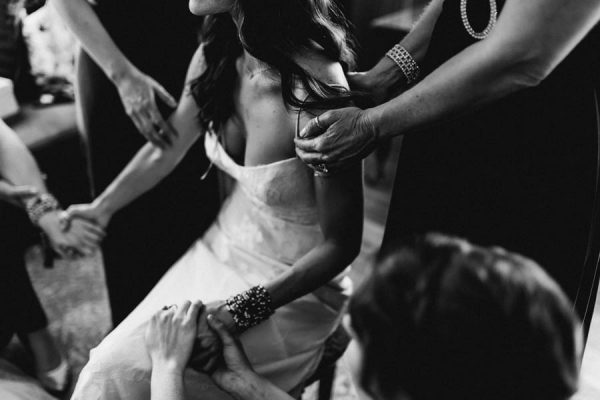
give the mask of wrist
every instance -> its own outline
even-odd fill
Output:
[[[109,64],[105,71],[106,74],[113,83],[118,87],[127,77],[131,76],[132,72],[135,68],[128,60],[124,58]]]
[[[58,219],[58,215],[62,210],[54,210],[41,215],[37,221],[37,226],[43,231],[47,234],[53,233],[55,225],[52,222]]]
[[[371,125],[375,140],[377,142],[388,137],[388,132],[383,124],[384,118],[384,109],[381,105],[376,107],[367,109],[363,111],[365,120]]]
[[[100,196],[92,202],[92,206],[97,212],[99,216],[100,221],[97,222],[101,223],[108,223],[115,211],[106,197]]]
[[[157,359],[152,358],[152,375],[156,374],[157,376],[166,377],[183,378],[185,367],[184,365],[181,365],[175,361],[163,359],[155,358]]]

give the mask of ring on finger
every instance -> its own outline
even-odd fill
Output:
[[[175,304],[171,304],[173,305],[166,305],[161,309],[164,311],[172,309],[172,308],[177,309],[177,305]]]
[[[326,176],[328,173],[329,175],[329,170],[326,164],[325,163],[321,163],[319,164],[313,165],[313,169],[315,172],[315,176]]]
[[[70,229],[71,221],[69,213],[66,211],[62,211],[59,216],[59,224],[60,228],[63,232],[67,232]]]

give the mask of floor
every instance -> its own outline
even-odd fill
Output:
[[[40,249],[34,248],[27,254],[29,269],[35,286],[52,322],[50,328],[66,351],[76,376],[87,360],[89,349],[95,346],[110,329],[109,311],[102,267],[102,262],[100,257],[72,262],[59,261],[54,269],[48,270],[41,266]],[[362,281],[369,271],[369,266],[377,252],[383,235],[383,231],[389,200],[389,190],[393,177],[392,171],[393,159],[388,164],[386,178],[375,187],[367,187],[365,205],[366,212],[363,245],[360,256],[353,265],[352,276],[356,283]],[[600,400],[600,300],[597,305],[589,341],[583,364],[581,392],[574,398],[578,400]],[[357,394],[346,365],[347,361],[344,357],[340,362],[335,388],[335,400],[362,400],[366,398]],[[14,345],[9,348],[8,357],[26,371],[31,370],[20,346]],[[310,387],[303,397],[307,400],[315,398],[315,387]],[[0,362],[0,378],[8,374]],[[12,379],[21,379],[12,375]]]

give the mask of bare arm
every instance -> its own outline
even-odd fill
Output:
[[[13,131],[0,119],[0,176],[10,183],[16,186],[28,186],[35,189],[40,192],[46,192],[46,187],[42,175],[36,162],[28,149]]]
[[[198,109],[190,91],[185,89],[177,109],[170,117],[169,122],[173,129],[178,133],[170,147],[156,147],[148,143],[141,149],[123,171],[95,201],[92,205],[76,206],[69,209],[71,215],[97,220],[101,225],[106,226],[113,214],[155,186],[163,179],[170,174],[201,134],[196,118]],[[199,47],[190,64],[186,77],[186,82],[188,82],[201,74],[204,68],[202,47]]]
[[[51,0],[51,1],[67,25],[80,42],[82,46],[86,51],[110,79],[114,81],[118,80],[126,74],[128,69],[133,67],[127,58],[116,45],[102,24],[89,2],[85,0]]]
[[[130,117],[137,128],[146,138],[155,144],[165,147],[169,145],[174,133],[170,126],[165,122],[156,105],[156,95],[169,106],[176,107],[176,101],[158,82],[146,75],[130,62],[126,56],[117,46],[103,25],[88,1],[84,0],[51,0],[66,24],[78,39],[84,49],[115,85],[121,98],[125,111]]]
[[[366,72],[350,74],[349,80],[354,90],[361,90],[372,94],[374,99],[378,104],[391,98],[407,88],[407,82],[405,76],[394,62],[385,56],[370,70]],[[414,26],[411,30],[400,43],[411,55],[419,64],[423,61],[428,50],[434,27],[441,12],[443,6],[444,0],[432,0]]]
[[[328,282],[345,269],[358,255],[361,246],[363,223],[363,203],[362,168],[360,165],[328,178],[315,177],[315,186],[321,226],[324,236],[324,241],[299,260],[285,273],[265,286],[272,296],[274,308],[277,308],[313,291]]]
[[[444,119],[454,114],[486,104],[519,90],[537,85],[546,78],[586,35],[600,19],[600,0],[569,1],[565,0],[508,0],[493,32],[488,38],[469,47],[445,63],[420,83],[397,98],[374,109],[370,115],[381,136],[391,136],[409,132]]]
[[[567,0],[508,0],[494,30],[488,38],[470,46],[446,62],[416,85],[389,102],[365,111],[354,108],[331,111],[322,116],[319,122],[312,120],[296,142],[298,155],[308,164],[326,163],[333,170],[358,161],[366,156],[380,138],[402,135],[444,120],[494,101],[519,90],[535,86],[545,79],[552,71],[576,46],[600,19],[600,0],[571,1]]]
[[[0,199],[22,207],[36,201],[38,195],[47,191],[42,174],[33,156],[16,134],[0,119]],[[103,236],[102,230],[86,221],[79,221],[72,226],[69,232],[63,232],[60,221],[60,210],[45,213],[38,219],[38,225],[48,236],[55,250],[63,256],[67,256],[66,248],[75,248],[81,253],[91,254]]]
[[[190,93],[186,93],[183,97],[178,107],[169,120],[173,128],[179,133],[169,148],[159,148],[147,142],[121,173],[94,202],[93,206],[99,214],[98,221],[103,225],[107,224],[112,215],[155,186],[163,179],[172,172],[201,134],[196,120],[197,106]]]

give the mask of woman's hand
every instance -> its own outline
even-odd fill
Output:
[[[67,217],[70,223],[72,223],[78,219],[86,220],[93,223],[104,230],[106,229],[113,215],[106,211],[95,202],[90,204],[71,205],[66,211]]]
[[[392,60],[387,57],[383,57],[373,68],[365,72],[356,72],[347,74],[347,78],[352,90],[367,93],[377,106],[400,94],[406,87],[406,79],[399,68]]]
[[[29,199],[39,195],[39,191],[37,188],[28,186],[15,186],[5,181],[0,179],[0,201],[4,201],[9,203],[18,207],[23,207],[25,201]]]
[[[163,148],[169,146],[176,135],[175,131],[163,118],[156,104],[156,96],[158,96],[164,103],[173,108],[177,106],[176,100],[167,92],[165,88],[152,78],[146,75],[131,65],[124,74],[114,81],[117,88],[126,113],[131,119],[140,133],[156,146]]]
[[[145,332],[145,342],[154,368],[178,373],[183,372],[187,365],[191,355],[197,333],[197,321],[200,313],[204,307],[201,302],[192,303],[187,301],[178,306],[172,306],[160,311],[153,316]]]
[[[89,221],[80,219],[71,222],[69,227],[65,230],[64,221],[64,216],[62,211],[57,210],[52,212],[47,213],[40,217],[38,224],[41,229],[46,233],[54,250],[60,255],[65,258],[73,258],[81,255],[90,256],[96,251],[105,235],[104,230],[100,227]]]
[[[222,345],[222,350],[224,365],[221,365],[212,375],[213,380],[222,389],[238,398],[250,399],[254,397],[248,395],[248,392],[257,386],[255,383],[262,380],[253,370],[239,340],[235,338],[223,322],[212,314],[208,314],[207,320],[210,327],[217,335]]]
[[[378,135],[376,127],[368,110],[351,107],[337,110],[329,111],[310,121],[295,140],[297,155],[307,164],[314,166],[316,170],[329,172],[345,169],[359,162],[373,151],[377,143]]]
[[[227,327],[229,331],[233,332],[235,328],[235,324],[231,315],[227,309],[224,301],[216,301],[207,305],[203,313],[199,317],[198,322],[197,339],[195,353],[191,362],[192,368],[207,373],[212,373],[216,367],[220,357],[221,351],[221,342],[215,331],[209,326],[208,319],[208,315],[216,315]]]

